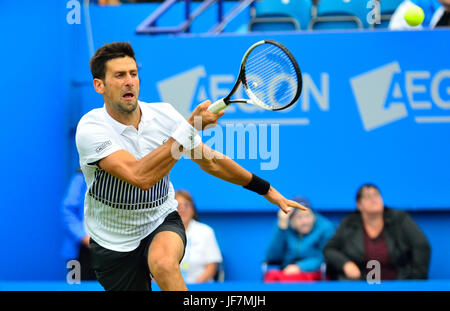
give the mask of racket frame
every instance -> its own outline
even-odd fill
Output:
[[[276,111],[285,109],[289,107],[295,103],[301,95],[302,89],[302,77],[300,69],[293,55],[285,46],[278,42],[273,40],[261,40],[252,45],[246,52],[243,57],[241,62],[239,74],[237,79],[232,89],[228,95],[212,104],[213,105],[220,103],[221,108],[219,111],[225,108],[232,103],[243,103],[252,104],[264,109],[269,110]],[[245,74],[245,69],[247,60],[251,52],[257,47],[261,45],[266,43],[274,45],[283,50],[289,58],[293,65],[297,76],[297,91],[293,99],[289,104],[278,108],[272,108],[265,104],[257,98],[250,89],[247,82]],[[234,94],[238,88],[241,82],[243,86],[246,93],[250,98],[255,97],[252,99],[236,99],[232,100],[230,99]]]

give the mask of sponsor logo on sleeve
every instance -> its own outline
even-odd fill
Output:
[[[112,142],[109,140],[102,143],[102,144],[95,149],[96,153],[98,154],[100,153],[107,148],[112,145]]]

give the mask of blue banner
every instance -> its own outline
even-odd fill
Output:
[[[168,101],[187,117],[197,104],[207,99],[214,101],[227,95],[237,76],[243,53],[254,43],[263,39],[277,40],[286,46],[296,58],[303,74],[303,90],[300,100],[291,108],[278,112],[266,111],[244,104],[235,104],[228,108],[218,127],[202,133],[203,142],[224,153],[249,170],[270,181],[272,185],[288,198],[299,194],[309,197],[318,210],[355,209],[355,192],[362,183],[371,182],[379,185],[386,205],[408,209],[437,209],[450,207],[450,58],[450,30],[392,32],[386,31],[327,32],[288,34],[201,36],[123,36],[124,30],[120,28],[121,35],[95,33],[98,47],[104,42],[123,40],[131,41],[136,53],[140,69],[141,86],[140,99],[147,102]],[[170,176],[175,188],[184,188],[192,192],[200,210],[265,210],[268,205],[267,201],[255,194],[206,174],[190,160],[182,159],[174,167]],[[84,111],[103,104],[96,93]],[[101,27],[97,23],[93,18],[93,29]]]

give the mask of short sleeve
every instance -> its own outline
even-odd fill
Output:
[[[186,120],[171,104],[167,103],[156,103],[152,104],[155,109],[159,110],[160,115],[166,118],[164,121],[167,124],[171,124],[171,136],[179,143],[188,150],[195,148],[200,145],[202,141],[200,136],[197,130],[189,124]]]
[[[123,149],[113,138],[111,134],[111,130],[108,130],[107,126],[97,121],[81,120],[77,127],[76,136],[76,144],[79,155],[81,166],[96,166],[96,163],[100,160],[119,150]]]

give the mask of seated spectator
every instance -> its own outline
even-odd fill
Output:
[[[94,272],[91,268],[91,258],[89,241],[90,237],[86,232],[84,224],[84,203],[87,187],[81,170],[77,170],[72,177],[62,203],[62,221],[65,235],[63,240],[62,253],[65,265],[69,260],[78,260],[81,268],[81,280],[97,280]]]
[[[367,263],[372,260],[378,260],[380,269],[380,280],[427,279],[430,260],[430,246],[427,239],[419,227],[406,212],[385,207],[379,189],[374,184],[365,184],[360,187],[356,195],[357,211],[343,219],[334,236],[329,240],[324,249],[324,254],[327,266],[327,274],[331,280],[366,280],[368,272],[374,267],[367,267]]]
[[[198,217],[194,202],[190,193],[184,190],[178,190],[175,195],[175,198],[178,202],[178,210],[186,230],[187,243],[184,256],[180,265],[182,273],[186,283],[195,283],[212,282],[217,272],[218,266],[222,261],[222,257],[213,229],[209,226],[198,221]]]
[[[450,26],[450,0],[404,0],[398,7],[392,16],[389,24],[388,28],[392,30],[407,30],[416,29],[418,30],[426,28],[446,27]],[[417,5],[423,9],[425,17],[423,23],[417,26],[412,26],[408,25],[404,18],[404,15],[408,8],[414,5]]]
[[[101,5],[118,5],[122,3],[122,1],[118,0],[98,0],[98,4]]]
[[[263,280],[267,282],[280,281],[310,281],[322,279],[321,267],[324,262],[322,250],[325,244],[334,233],[335,229],[333,224],[329,220],[317,213],[313,212],[310,202],[305,198],[301,197],[297,197],[293,199],[308,208],[308,211],[302,211],[295,209],[286,214],[281,211],[278,212],[278,222],[266,253],[266,263],[278,263],[281,269],[271,269],[266,272]]]

